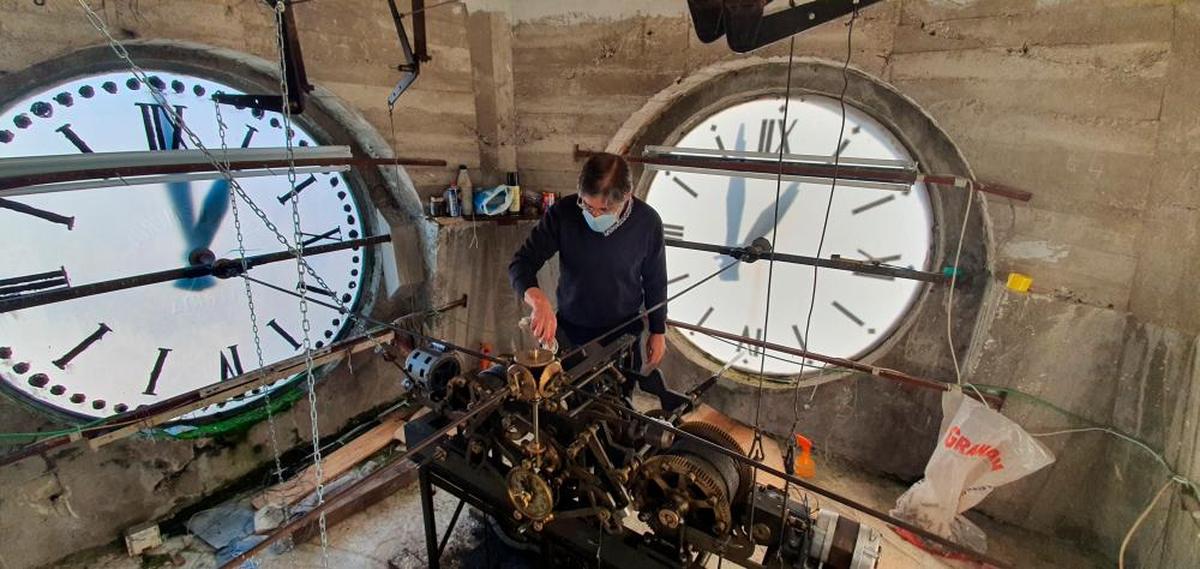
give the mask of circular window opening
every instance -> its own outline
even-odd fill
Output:
[[[807,256],[840,257],[927,270],[932,263],[934,222],[929,194],[922,183],[898,191],[856,186],[853,181],[839,180],[834,189],[829,181],[783,181],[778,188],[775,180],[685,172],[655,171],[645,198],[661,215],[668,238],[740,247],[761,236],[773,241],[777,252]],[[766,261],[735,266],[670,305],[671,318],[826,355],[854,359],[863,357],[884,342],[903,321],[923,288],[920,282],[818,267],[814,294],[814,267],[777,262],[772,270]],[[844,125],[841,105],[836,98],[811,93],[792,97],[786,109],[782,95],[765,96],[729,105],[685,128],[675,147],[780,153],[822,156],[831,160],[836,148],[843,162],[851,159],[914,161],[897,136],[863,110],[846,103]],[[730,262],[730,258],[681,248],[668,248],[669,294],[673,294]],[[754,348],[688,331],[679,336],[713,360],[746,372],[759,373],[761,353]],[[768,350],[764,372],[774,375],[789,375],[820,369],[823,364]],[[768,331],[764,334],[768,281],[771,289]],[[778,232],[774,228],[778,192]]]
[[[43,410],[75,418],[98,419],[149,404],[256,369],[260,363],[251,329],[246,282],[202,277],[145,286],[11,312],[0,316],[0,342],[8,354],[0,363],[0,385]],[[218,258],[237,259],[242,248],[247,256],[284,250],[284,245],[247,204],[238,202],[240,230],[235,223],[227,182],[220,179],[181,179],[173,181],[37,194],[13,198],[27,209],[0,211],[0,239],[9,251],[2,277],[13,278],[62,272],[73,286],[187,266],[194,251],[208,249]],[[221,105],[219,122],[212,94],[241,94],[245,91],[221,81],[161,68],[148,70],[149,85],[141,84],[126,72],[97,73],[30,90],[0,111],[0,158],[196,148],[188,135],[176,129],[149,90],[159,90],[205,147],[219,154],[221,148],[283,148],[288,137],[297,149],[321,144],[299,120],[286,132],[281,114]],[[240,185],[290,244],[293,240],[292,194],[298,199],[301,239],[307,247],[364,237],[367,222],[345,175],[335,171],[301,171],[293,187],[283,170],[265,176],[239,178]],[[269,364],[303,352],[303,325],[297,299],[286,293],[299,287],[294,262],[254,266],[252,290],[262,362]],[[319,348],[339,338],[351,323],[339,314],[334,298],[353,308],[363,292],[369,251],[357,248],[309,257],[309,264],[327,285],[306,280],[311,346]],[[238,398],[190,412],[181,421],[203,421],[240,412],[291,381],[281,380]]]

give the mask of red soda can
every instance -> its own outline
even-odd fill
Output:
[[[541,200],[543,213],[549,210],[551,206],[553,206],[557,198],[557,194],[553,192],[541,192]]]

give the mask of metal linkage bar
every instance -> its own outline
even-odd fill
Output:
[[[207,172],[212,172],[214,179],[222,177],[220,173],[215,171],[210,162],[189,161],[184,163],[150,164],[131,166],[107,166],[67,171],[57,171],[0,177],[0,195],[9,197],[44,192],[33,186],[83,180],[111,179],[113,186],[137,183],[136,177]],[[421,158],[398,157],[394,158],[352,157],[298,158],[294,161],[296,168],[349,166],[356,167],[374,167],[395,165],[443,167],[447,164],[444,160]],[[290,163],[287,159],[261,158],[246,160],[230,160],[229,167],[231,171],[244,170],[257,170],[288,167]],[[17,188],[26,189],[23,191],[9,191]]]
[[[951,175],[925,174],[904,169],[849,165],[844,166],[820,163],[771,162],[764,160],[728,159],[699,156],[692,157],[678,156],[646,156],[622,155],[627,162],[723,175],[767,174],[773,178],[778,175],[807,177],[825,179],[853,180],[865,182],[912,184],[916,182],[966,188],[973,185],[975,190],[1021,201],[1028,201],[1033,197],[1030,192],[998,184],[974,182],[964,177]],[[575,156],[577,160],[599,154],[594,151],[583,150],[575,146]]]
[[[326,499],[325,503],[271,533],[261,542],[250,549],[225,563],[219,569],[233,569],[265,550],[277,541],[291,535],[301,528],[313,523],[321,515],[340,506],[347,496],[352,496],[358,488],[363,487],[387,476],[393,469],[388,466],[377,470]],[[478,416],[484,413],[493,411],[509,394],[508,389],[500,389],[489,398],[481,402],[458,418],[440,428],[418,443],[410,447],[389,464],[399,465],[431,446],[441,442],[448,433]]]
[[[827,364],[918,387],[940,391],[948,391],[953,384],[919,377],[894,370],[875,366],[847,359],[834,357],[731,333],[668,319],[667,324],[679,329],[691,331],[748,345],[817,361]],[[999,397],[983,395],[985,402],[995,408],[1000,408],[1005,401]],[[964,394],[977,398],[980,397],[964,390]]]
[[[949,282],[949,277],[945,274],[922,271],[874,262],[848,259],[837,256],[827,259],[798,255],[778,253],[769,251],[755,254],[749,254],[746,247],[733,247],[673,239],[665,239],[665,246],[717,253],[748,262],[761,259],[820,267],[866,274],[908,279],[940,284]]]
[[[236,276],[242,272],[242,261],[235,259],[216,259],[209,262],[178,268],[93,283],[19,295],[11,298],[0,299],[0,313],[8,312],[101,294],[176,280],[210,276],[225,278]],[[304,248],[305,256],[316,255],[392,241],[391,235],[379,235],[330,244]],[[277,252],[244,258],[246,268],[295,259],[295,254],[290,251]]]

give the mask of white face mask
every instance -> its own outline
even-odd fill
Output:
[[[586,208],[582,208],[581,211],[589,227],[594,231],[600,233],[604,233],[614,225],[618,218],[617,214],[612,213],[608,213],[598,216],[593,216]]]

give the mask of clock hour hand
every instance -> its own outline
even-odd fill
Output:
[[[775,207],[769,206],[760,213],[760,214],[747,233],[744,243],[748,244],[759,237],[765,237],[774,229],[775,221]],[[798,196],[798,183],[792,183],[781,197],[778,203],[778,217],[782,219]],[[770,240],[773,244],[777,236],[772,235]]]
[[[229,206],[228,195],[228,182],[224,180],[215,180],[210,188],[203,201],[199,218],[195,218],[190,191],[190,183],[185,182],[168,184],[168,194],[184,234],[187,249],[183,257],[191,262],[202,257],[199,253],[209,250]],[[210,277],[177,280],[174,286],[188,290],[203,290],[216,285],[216,279]]]

